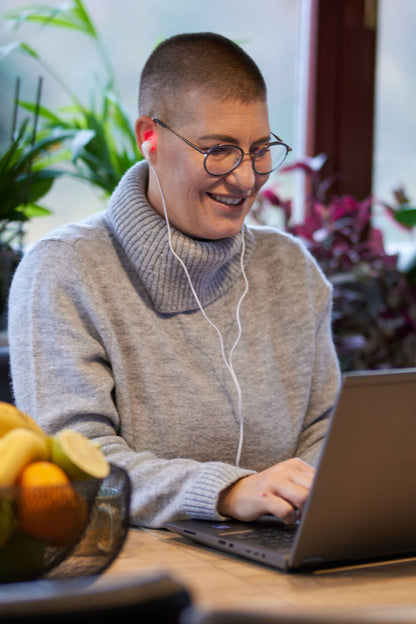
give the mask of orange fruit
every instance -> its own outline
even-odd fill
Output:
[[[65,473],[59,466],[47,461],[30,462],[22,471],[17,482],[19,487],[17,497],[17,516],[22,531],[28,535],[35,537],[55,546],[69,546],[74,544],[80,536],[85,526],[87,519],[87,505],[85,499],[75,491]]]

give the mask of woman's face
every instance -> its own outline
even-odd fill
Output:
[[[241,230],[245,218],[252,206],[260,189],[268,179],[268,175],[259,175],[254,172],[250,157],[246,156],[237,168],[227,175],[220,177],[212,177],[204,170],[204,155],[188,145],[167,129],[155,125],[156,145],[151,157],[151,163],[158,176],[166,202],[168,218],[172,226],[191,237],[199,239],[219,239],[232,236]],[[189,98],[195,103],[193,107],[187,106],[191,112],[184,122],[172,126],[173,130],[183,136],[202,149],[225,143],[240,146],[246,154],[270,140],[267,104],[261,100],[245,103],[237,99],[220,100],[200,91]],[[149,176],[148,199],[156,211],[163,217],[163,202],[152,168]]]

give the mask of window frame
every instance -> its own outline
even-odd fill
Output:
[[[307,101],[300,110],[300,123],[298,155],[315,156],[322,153],[326,154],[327,160],[322,171],[324,176],[340,176],[331,188],[335,194],[352,194],[359,200],[371,195],[372,186],[376,57],[378,0],[302,0],[302,15],[301,24],[308,24],[309,31],[303,28],[303,36],[308,40],[301,54],[301,64],[308,69],[301,72],[303,87],[298,94]],[[305,88],[305,74],[308,82]]]

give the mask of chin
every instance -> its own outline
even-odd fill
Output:
[[[197,238],[208,240],[220,240],[226,238],[232,237],[238,234],[241,230],[243,226],[243,221],[242,224],[225,227],[212,229],[210,232],[207,231],[205,236],[201,236]]]

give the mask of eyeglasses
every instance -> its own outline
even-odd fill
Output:
[[[246,154],[242,148],[238,146],[230,144],[219,144],[207,149],[203,149],[197,146],[187,139],[179,134],[159,119],[153,118],[154,122],[163,128],[167,129],[187,144],[199,152],[204,155],[204,167],[207,173],[212,176],[224,176],[229,174],[239,166],[245,155],[250,156],[255,173],[259,175],[268,175],[280,167],[292,149],[279,138],[275,134],[271,133],[276,140],[272,142],[267,143],[261,147],[253,150]]]

